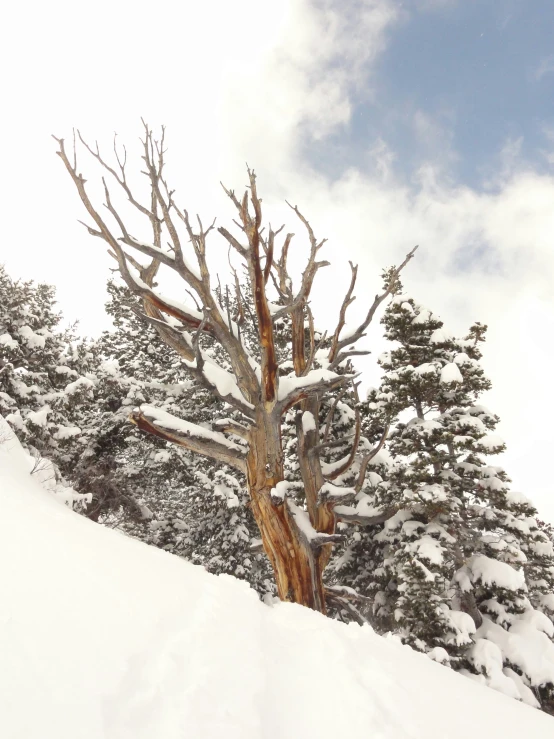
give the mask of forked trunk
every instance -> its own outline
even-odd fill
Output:
[[[283,469],[279,421],[270,414],[258,415],[258,422],[253,430],[247,462],[247,479],[253,515],[259,528],[265,551],[273,567],[278,593],[281,600],[300,604],[325,613],[325,600],[320,566],[309,541],[298,527],[285,501],[273,502],[271,492],[277,483],[283,479]]]

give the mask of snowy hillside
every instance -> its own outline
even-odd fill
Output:
[[[62,506],[29,475],[26,457],[13,439],[0,445],[1,584],[0,611],[0,736],[4,739],[268,739],[314,738],[321,739],[480,739],[554,736],[554,719],[469,680],[392,641],[375,636],[368,627],[346,626],[296,605],[264,606],[246,585],[227,576],[215,577],[184,561],[92,523]]]

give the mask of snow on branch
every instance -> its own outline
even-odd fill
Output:
[[[243,449],[226,438],[223,434],[186,421],[153,406],[143,405],[131,415],[130,420],[141,429],[161,438],[170,441],[190,450],[233,466],[245,473],[245,454]]]
[[[491,558],[481,554],[477,554],[470,560],[469,565],[475,579],[479,581],[486,587],[498,587],[506,590],[513,591],[526,590],[525,578],[522,570],[518,570],[506,563]]]
[[[190,369],[200,374],[205,384],[217,397],[240,410],[246,416],[250,418],[254,405],[245,399],[237,383],[234,375],[221,367],[204,351],[200,351],[199,356],[193,361],[189,361],[185,360],[185,365]]]
[[[308,513],[295,504],[289,497],[286,501],[289,511],[292,515],[297,528],[304,540],[308,543],[312,550],[317,550],[326,544],[342,542],[346,538],[341,534],[328,534],[316,531],[311,524]]]
[[[397,513],[397,509],[393,508],[382,511],[377,511],[374,513],[362,513],[356,508],[345,506],[335,506],[334,512],[338,520],[363,526],[370,526],[379,524],[385,522],[391,518]]]
[[[355,489],[350,487],[341,487],[327,481],[321,488],[318,495],[319,501],[327,501],[333,503],[340,502],[344,504],[353,500],[357,494]]]
[[[127,275],[126,282],[133,292],[142,298],[147,300],[162,312],[177,319],[188,329],[197,329],[202,325],[205,332],[213,334],[213,329],[210,323],[204,320],[204,316],[197,310],[181,302],[162,294],[151,287],[126,264],[128,257],[124,252],[124,257]],[[131,286],[128,281],[132,282]]]
[[[216,420],[213,424],[219,431],[232,434],[241,438],[248,440],[250,433],[250,428],[233,419],[226,418]]]
[[[288,492],[291,487],[291,483],[285,480],[277,482],[275,486],[271,489],[270,495],[272,502],[276,505],[281,505],[284,501]]]
[[[292,374],[281,377],[279,383],[279,402],[281,407],[286,410],[300,400],[315,392],[320,393],[328,392],[343,385],[356,377],[356,375],[339,375],[334,372],[324,369],[315,369],[300,377]]]
[[[178,432],[187,436],[193,436],[204,439],[208,439],[233,450],[242,451],[240,447],[229,440],[220,433],[203,427],[180,418],[153,406],[143,405],[139,409],[141,414],[153,421],[159,426],[166,429]]]

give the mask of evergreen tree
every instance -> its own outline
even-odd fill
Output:
[[[113,317],[114,329],[103,334],[95,349],[100,358],[94,381],[94,400],[83,411],[86,417],[81,420],[87,443],[73,476],[76,488],[93,496],[87,515],[107,525],[113,526],[152,545],[158,546],[204,566],[211,572],[232,574],[248,581],[263,595],[274,591],[268,559],[257,548],[259,536],[242,482],[231,468],[215,466],[211,460],[193,455],[187,450],[158,438],[147,437],[129,422],[129,414],[141,403],[154,404],[177,417],[208,425],[216,412],[222,412],[224,405],[191,379],[183,363],[159,337],[156,331],[136,312],[125,287],[110,282],[107,312]]]
[[[81,451],[81,428],[74,423],[75,409],[90,398],[93,383],[86,374],[92,357],[85,344],[77,342],[73,327],[61,329],[61,315],[55,309],[55,292],[52,286],[30,282],[14,281],[7,273],[4,267],[0,266],[0,411],[25,447],[36,459],[37,466],[48,467],[58,484],[53,487],[70,502],[79,498],[64,483],[63,474],[69,470]]]
[[[380,389],[371,393],[368,404],[398,419],[387,443],[393,460],[375,486],[372,501],[378,509],[395,512],[378,531],[361,530],[348,552],[355,574],[351,581],[373,597],[373,617],[380,628],[398,633],[404,641],[444,662],[533,705],[549,703],[554,677],[553,628],[548,590],[552,583],[553,546],[537,521],[535,508],[522,496],[511,491],[505,470],[486,461],[488,456],[503,451],[503,441],[493,433],[499,419],[476,401],[491,386],[479,363],[486,327],[476,323],[462,340],[449,335],[438,318],[411,299],[401,295],[394,298],[383,318],[386,336],[396,346],[379,359],[385,372]],[[536,660],[538,643],[543,654]]]

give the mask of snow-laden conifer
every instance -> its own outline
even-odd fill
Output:
[[[67,486],[64,476],[80,454],[82,429],[75,423],[74,410],[90,397],[93,383],[87,375],[91,358],[86,345],[77,342],[74,329],[61,327],[61,314],[55,310],[55,289],[48,285],[13,280],[0,265],[0,411],[26,448],[36,459],[37,473],[43,478],[51,476],[49,487],[71,504],[80,502],[79,496]]]
[[[350,556],[364,550],[373,568],[365,571],[366,589],[373,596],[373,616],[381,628],[398,632],[404,641],[447,664],[533,705],[548,703],[554,679],[554,653],[551,602],[547,591],[552,578],[553,544],[536,520],[536,510],[524,496],[512,492],[506,472],[489,458],[503,451],[505,443],[494,433],[499,418],[479,403],[480,395],[491,386],[479,363],[486,327],[476,323],[463,339],[450,335],[436,316],[403,294],[395,297],[382,318],[388,338],[394,347],[379,358],[385,372],[380,389],[371,394],[369,404],[399,418],[390,435],[388,449],[393,459],[384,477],[374,488],[374,503],[378,508],[396,511],[378,531],[361,532]],[[365,579],[359,570],[353,582]]]

